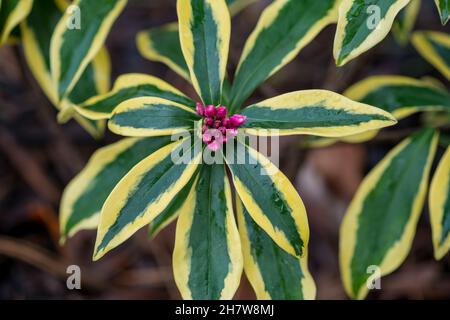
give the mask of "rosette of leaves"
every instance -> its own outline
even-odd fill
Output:
[[[1,0],[0,5],[0,28],[2,43],[11,37],[11,32],[15,32],[22,43],[26,61],[31,72],[50,101],[61,112],[58,116],[61,123],[73,118],[78,122],[94,137],[99,137],[103,134],[105,122],[88,119],[74,112],[74,106],[94,96],[108,92],[110,88],[110,77],[111,69],[109,55],[106,49],[103,45],[111,26],[125,6],[126,1],[106,0],[95,1],[81,0],[76,1],[56,0]],[[69,23],[71,19],[78,19],[80,29],[69,27],[75,23]]]
[[[130,137],[96,152],[85,168],[66,188],[61,205],[61,226],[62,240],[81,229],[98,228],[94,256],[95,261],[125,241],[142,227],[149,226],[152,236],[178,217],[173,263],[175,281],[184,299],[231,299],[237,289],[243,268],[259,299],[311,299],[315,297],[315,286],[307,267],[307,252],[309,232],[305,208],[296,190],[284,174],[268,159],[243,141],[236,139],[230,140],[214,153],[223,163],[207,164],[201,161],[205,150],[211,152],[201,140],[194,138],[204,132],[195,130],[194,123],[201,120],[205,126],[208,117],[215,113],[227,114],[226,119],[238,121],[237,130],[256,135],[281,135],[306,134],[330,137],[339,137],[393,125],[397,122],[390,113],[363,103],[358,103],[330,91],[312,90],[292,92],[248,106],[237,115],[242,103],[258,85],[285,64],[330,21],[336,12],[335,1],[276,1],[264,11],[256,28],[248,40],[228,96],[224,88],[231,29],[230,14],[225,0],[177,0],[179,45],[189,78],[202,101],[196,102],[162,80],[147,75],[131,74],[121,76],[109,93],[95,97],[78,107],[79,112],[94,119],[109,119],[108,126],[113,132]],[[189,155],[192,161],[177,163],[172,160],[173,154]],[[172,141],[171,134],[189,133],[184,140]],[[232,198],[232,183],[236,194],[234,207]],[[235,222],[235,206],[237,210],[238,227]],[[236,157],[243,157],[247,161],[237,161]]]
[[[450,121],[450,94],[444,85],[435,80],[426,79],[422,80],[398,76],[374,76],[355,84],[343,94],[357,101],[376,106],[391,113],[400,120],[416,113],[421,112],[429,116],[422,119],[434,119],[423,123],[424,128],[407,137],[394,148],[370,171],[361,184],[345,215],[340,232],[340,265],[342,278],[346,291],[351,298],[364,299],[368,292],[367,281],[372,280],[372,274],[368,271],[371,266],[379,266],[380,276],[386,275],[396,270],[403,262],[410,251],[419,217],[425,205],[429,185],[428,199],[435,259],[441,259],[450,249],[450,154],[448,140],[441,139],[440,144],[444,153],[440,160],[436,157],[440,134],[445,134]],[[424,58],[439,69],[444,76],[448,76],[450,68],[450,36],[441,33],[420,31],[413,34],[413,43]],[[374,138],[378,134],[378,130],[340,139],[349,142],[363,142]],[[439,162],[430,184],[430,178],[433,160]],[[333,143],[337,140],[330,139],[317,142],[323,145]]]

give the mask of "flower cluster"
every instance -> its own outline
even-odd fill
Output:
[[[245,123],[247,118],[243,115],[237,114],[227,117],[228,110],[225,106],[203,105],[200,101],[196,105],[196,113],[201,116],[203,120],[202,131],[202,140],[207,145],[210,150],[215,151],[219,150],[222,145],[237,135],[238,131],[237,129]]]

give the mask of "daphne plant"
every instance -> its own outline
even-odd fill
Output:
[[[343,94],[357,101],[371,104],[390,112],[399,120],[420,112],[434,117],[423,117],[422,129],[407,137],[394,148],[370,171],[361,184],[345,215],[340,232],[340,266],[343,283],[349,296],[356,299],[364,299],[368,293],[367,281],[371,275],[367,273],[369,267],[378,265],[380,277],[386,275],[396,270],[406,258],[411,248],[420,215],[425,205],[433,160],[437,155],[439,137],[448,125],[450,118],[450,93],[439,81],[429,78],[422,80],[399,76],[374,76],[357,83]],[[441,146],[446,150],[439,162],[430,184],[428,200],[435,258],[440,259],[450,250],[450,182],[450,153],[447,140],[441,139]],[[447,57],[450,56],[450,37],[444,33],[420,31],[413,33],[412,40],[414,45],[422,55],[448,78],[450,67]],[[378,130],[340,139],[352,143],[369,141],[377,135]],[[314,142],[323,145],[334,143],[335,138]]]
[[[305,208],[293,185],[272,162],[245,142],[234,138],[235,134],[272,135],[308,134],[330,137],[338,137],[380,128],[397,123],[391,114],[375,107],[353,101],[333,92],[318,90],[292,92],[254,104],[240,111],[241,103],[259,84],[289,61],[336,13],[335,1],[277,1],[266,9],[247,43],[227,100],[224,85],[231,30],[230,15],[225,0],[177,0],[179,42],[190,79],[202,101],[196,102],[162,80],[147,75],[131,74],[120,76],[110,93],[94,97],[78,108],[81,113],[95,119],[109,119],[108,128],[115,133],[130,137],[96,152],[86,167],[66,188],[61,205],[61,226],[62,240],[79,230],[98,227],[94,255],[95,261],[133,235],[137,230],[149,225],[151,236],[178,217],[173,263],[175,281],[184,299],[232,299],[244,269],[259,299],[312,299],[315,295],[315,286],[307,267],[307,252],[309,233]],[[229,170],[236,193],[236,203],[239,230],[235,221],[231,185],[225,167]],[[201,160],[205,151],[221,160],[212,165]],[[173,161],[173,154],[190,155],[191,161],[179,163]],[[171,135],[189,132],[184,140],[174,142]],[[299,21],[299,12],[312,18]],[[279,38],[289,32],[293,37]],[[201,123],[197,130],[193,125],[197,122]],[[240,156],[248,161],[238,161]]]
[[[2,43],[11,37],[11,32],[15,29],[22,43],[26,60],[31,72],[50,101],[60,112],[58,117],[61,123],[73,118],[77,121],[91,134],[95,137],[99,137],[103,134],[105,122],[88,119],[76,113],[74,107],[91,97],[106,93],[110,90],[110,79],[111,67],[108,53],[103,44],[110,29],[125,5],[126,1],[107,0],[95,1],[80,0],[72,2],[65,0],[3,0],[0,4],[0,30],[2,34]],[[80,25],[79,29],[71,30],[69,22],[78,16],[88,28],[84,28]],[[68,9],[70,4],[74,5],[79,15],[72,17],[73,11]]]

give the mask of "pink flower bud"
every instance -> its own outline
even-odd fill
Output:
[[[204,120],[204,124],[207,126],[212,126],[214,123],[214,119],[212,118],[207,118]]]
[[[196,111],[199,116],[203,116],[204,114],[204,105],[202,103],[198,102],[196,104]]]
[[[220,120],[216,120],[215,122],[214,120],[214,128],[218,129],[221,125],[222,124]]]
[[[222,121],[222,126],[227,127],[225,128],[229,128],[231,124],[230,120],[228,119],[230,118],[224,118]]]
[[[216,117],[219,119],[224,119],[227,115],[227,108],[223,106],[219,106],[217,109],[216,113]]]
[[[208,130],[208,126],[204,125],[202,127],[202,133],[204,133]]]
[[[208,148],[213,151],[215,152],[219,150],[221,146],[221,143],[217,140],[215,140],[213,141],[208,144]]]
[[[204,116],[209,117],[214,117],[216,113],[216,109],[214,105],[210,105],[206,106],[206,107],[204,111]]]
[[[226,131],[227,131],[226,127],[222,127],[224,126],[218,128],[218,129],[222,134],[224,137],[226,135]]]
[[[243,115],[237,114],[234,115],[230,117],[230,121],[233,127],[238,127],[242,125],[246,123],[247,117]]]

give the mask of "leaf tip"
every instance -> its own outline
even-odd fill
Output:
[[[66,242],[67,238],[65,234],[62,234],[59,239],[58,244],[59,242],[59,246],[64,246]]]
[[[348,56],[345,56],[343,55],[341,50],[334,55],[335,61],[337,67],[343,67],[348,61]]]
[[[92,261],[97,261],[101,258],[106,254],[108,250],[104,247],[102,247],[102,240],[97,237],[94,249],[94,252],[92,257]]]
[[[446,255],[447,251],[443,246],[439,246],[439,245],[434,248],[434,257],[436,261],[438,261],[440,260]]]
[[[390,125],[394,125],[398,123],[398,119],[396,118],[391,114],[389,114],[389,120],[388,120],[390,123]]]
[[[342,67],[344,64],[342,60],[343,59],[338,58],[336,60],[335,58],[335,63],[337,67]]]
[[[102,258],[105,253],[104,251],[100,251],[98,247],[96,247],[94,251],[94,253],[92,257],[92,261],[97,261],[101,258]]]

